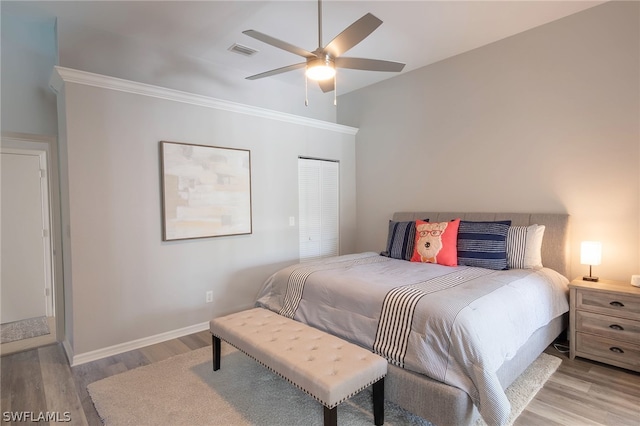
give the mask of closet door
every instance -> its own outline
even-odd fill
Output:
[[[300,158],[299,163],[299,248],[301,261],[319,259],[324,257],[335,256],[339,254],[339,163],[334,161]]]

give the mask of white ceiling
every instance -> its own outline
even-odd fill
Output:
[[[253,29],[311,51],[318,47],[317,2],[305,0],[284,1],[88,1],[2,2],[2,13],[27,15],[40,18],[57,17],[59,30],[64,31],[66,25],[74,26],[74,37],[81,41],[83,31],[102,31],[128,38],[157,50],[194,57],[225,69],[235,70],[233,78],[242,79],[253,74],[304,61],[300,57],[262,43],[243,34],[242,30]],[[361,43],[343,55],[406,62],[405,73],[412,70],[499,40],[597,5],[604,1],[478,1],[378,1],[364,0],[348,1],[324,0],[323,5],[323,45],[327,43],[355,20],[370,11],[384,23]],[[338,78],[340,93],[345,93],[396,75],[392,73],[346,70],[339,70]],[[257,49],[259,53],[251,57],[242,56],[227,50],[234,42]],[[299,86],[303,70],[297,70],[273,77]]]

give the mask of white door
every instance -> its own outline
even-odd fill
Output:
[[[7,150],[3,149],[1,153],[0,175],[1,215],[0,227],[2,269],[1,267],[0,296],[1,301],[0,322],[6,323],[39,316],[51,315],[51,270],[49,236],[48,194],[45,169],[46,165],[45,153],[38,151]]]
[[[299,158],[298,164],[299,168],[299,249],[301,261],[314,260],[339,254],[339,163],[334,161],[303,158]]]

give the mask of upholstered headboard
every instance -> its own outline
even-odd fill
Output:
[[[441,221],[447,221],[458,218],[470,221],[482,221],[511,220],[513,226],[526,226],[534,224],[545,225],[545,230],[542,248],[542,261],[544,266],[555,270],[566,277],[570,278],[569,243],[569,214],[523,213],[497,213],[443,212],[396,212],[393,216],[393,221],[405,221],[421,219],[428,219],[432,222]]]

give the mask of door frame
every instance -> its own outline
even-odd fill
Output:
[[[46,312],[48,316],[55,316],[56,322],[56,340],[60,341],[64,336],[64,306],[62,256],[62,236],[61,229],[58,166],[57,138],[53,136],[6,132],[2,132],[0,142],[1,152],[14,153],[19,153],[39,156],[41,169],[45,171],[41,180],[41,192],[43,199],[43,206],[47,206],[43,215],[43,229],[47,230],[45,237],[48,243],[45,247],[46,270],[45,275],[48,284],[49,292]]]

